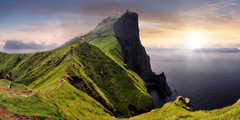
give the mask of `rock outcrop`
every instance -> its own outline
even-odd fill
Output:
[[[114,25],[114,30],[115,36],[117,39],[122,48],[122,49],[124,56],[124,61],[127,65],[128,68],[136,72],[145,82],[146,86],[149,90],[153,89],[158,90],[162,97],[165,97],[171,95],[171,92],[169,87],[166,81],[166,77],[165,77],[164,73],[157,75],[153,72],[152,71],[150,63],[150,58],[147,54],[145,48],[142,46],[139,35],[138,17],[137,13],[127,11],[127,12],[120,17]]]
[[[181,96],[178,96],[175,101],[175,104],[181,106],[185,109],[191,111],[193,107],[191,100],[189,98]]]
[[[1,72],[0,70],[0,79],[4,79],[4,76]]]

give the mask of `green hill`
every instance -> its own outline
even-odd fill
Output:
[[[34,91],[34,95],[25,97],[15,94],[9,94],[2,92],[2,97],[0,99],[5,102],[1,105],[11,113],[28,116],[33,116],[56,119],[87,119],[91,120],[95,119],[113,119],[113,115],[117,117],[127,117],[147,111],[151,108],[152,104],[151,97],[148,93],[141,78],[134,72],[126,68],[122,60],[121,48],[118,43],[111,29],[114,22],[114,20],[98,26],[95,30],[82,37],[87,40],[83,43],[81,38],[57,49],[49,51],[30,54],[12,54],[0,53],[0,74],[3,79],[3,87],[5,82],[5,90],[9,85],[7,80],[13,84],[11,85],[20,84],[25,86],[30,90]]]
[[[136,120],[189,119],[226,119],[228,118],[239,119],[239,103],[219,110],[207,111],[198,111],[194,112],[184,109],[184,104],[175,102],[167,103],[163,108],[154,110],[148,113],[140,115],[139,114],[150,111],[152,107],[152,101],[151,97],[147,92],[147,90],[141,77],[133,71],[128,68],[123,59],[123,55],[121,47],[114,35],[113,26],[117,19],[115,18],[108,18],[98,25],[94,30],[87,34],[66,44],[61,47],[50,51],[27,54],[14,54],[0,53],[0,110],[5,111],[0,114],[0,119],[21,118],[31,119],[82,120],[104,120],[127,119]],[[138,115],[134,117],[131,116]]]

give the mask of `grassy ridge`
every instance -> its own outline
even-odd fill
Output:
[[[0,77],[4,75],[5,75],[17,65],[24,59],[28,56],[30,55],[22,54],[9,54],[0,52],[0,57],[1,55],[0,60]]]
[[[35,81],[37,81],[40,79],[41,79],[41,83],[37,84],[39,85],[43,83],[45,81],[49,79],[49,74],[60,65],[65,58],[68,51],[67,52],[67,47],[66,49],[49,51],[45,52],[36,53],[23,60],[11,71],[12,75],[12,79],[14,79],[14,81],[27,85],[29,85]]]
[[[89,88],[94,90],[96,92],[90,93],[95,99],[101,98],[99,99],[104,100],[107,105],[113,109],[113,113],[121,115],[131,116],[130,115],[137,111],[143,111],[149,106],[151,106],[151,97],[147,94],[146,89],[142,89],[144,85],[136,82],[136,78],[129,74],[128,72],[106,55],[104,53],[100,52],[98,48],[87,43],[81,44],[73,50],[73,56],[75,61],[79,61],[77,64],[73,65],[73,69],[69,73],[70,76],[80,76],[79,79],[83,79],[83,83],[86,83],[86,86],[83,87],[83,89]],[[135,107],[136,110],[130,110],[128,107],[130,106]],[[141,88],[137,86],[143,85]],[[80,72],[80,75],[75,74]]]
[[[146,91],[143,82],[140,77],[132,72],[127,70],[120,61],[121,60],[110,54],[88,43],[79,43],[61,47],[63,48],[50,51],[26,55],[24,54],[16,54],[6,55],[5,59],[11,58],[13,62],[2,62],[4,65],[2,75],[6,76],[10,73],[9,78],[11,78],[18,87],[23,84],[35,91],[36,95],[26,98],[16,95],[11,98],[7,95],[1,98],[0,99],[1,100],[5,101],[6,99],[16,101],[15,103],[11,102],[7,102],[3,105],[8,109],[7,110],[15,114],[26,115],[31,115],[43,117],[49,117],[56,119],[86,119],[90,120],[95,119],[116,119],[110,115],[126,116],[130,116],[139,111],[143,111],[152,104],[150,95]],[[44,108],[40,108],[32,106],[33,101],[40,105],[45,104]],[[85,81],[79,85],[84,85],[83,89],[74,84],[82,81],[81,79]],[[44,109],[50,113],[38,114],[33,113],[42,113],[36,111]],[[19,106],[23,102],[22,109],[18,109],[12,106]],[[0,80],[5,86],[9,84],[4,80]],[[15,66],[5,67],[12,64],[15,63]],[[129,105],[133,107],[133,109],[129,109]],[[18,60],[20,56],[22,60]],[[26,103],[22,101],[28,101]]]

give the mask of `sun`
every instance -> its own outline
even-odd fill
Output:
[[[192,49],[199,49],[203,47],[205,43],[206,38],[204,36],[202,32],[194,31],[192,31],[188,33],[188,47]]]

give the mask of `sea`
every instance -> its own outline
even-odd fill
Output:
[[[151,66],[154,72],[158,74],[162,72],[166,73],[167,81],[173,93],[170,100],[174,100],[178,96],[182,96],[190,98],[195,110],[210,110],[224,107],[229,106],[235,103],[240,97],[240,51],[236,49],[217,49],[197,50],[175,49],[146,48],[146,50],[150,57],[151,61]]]

